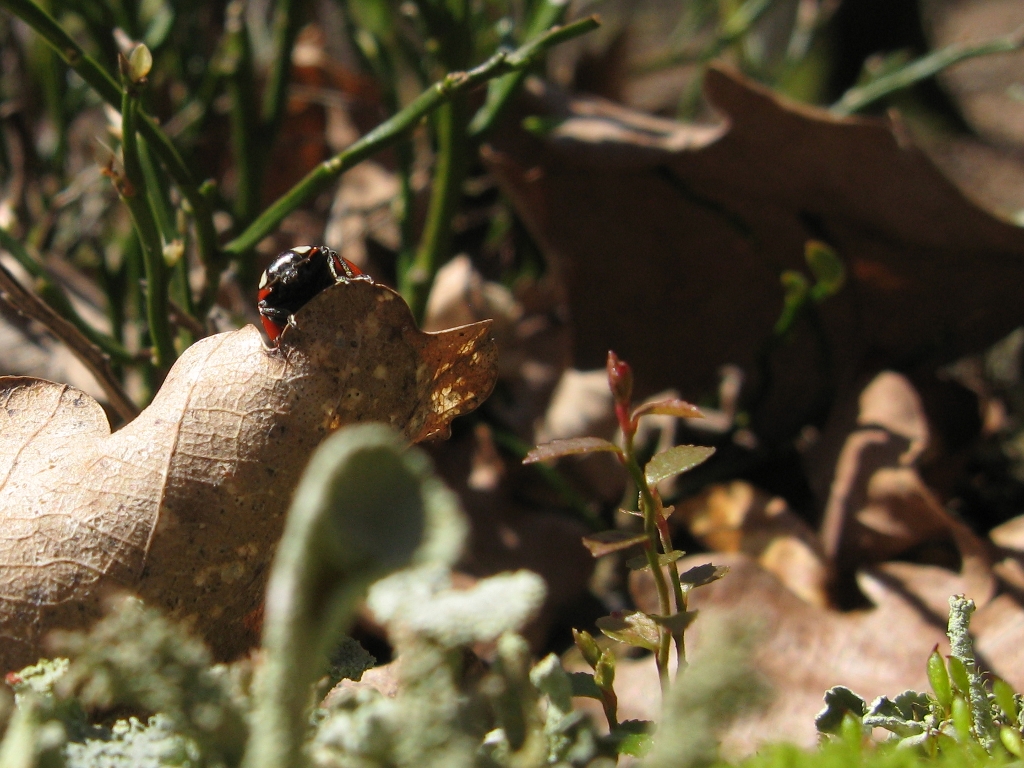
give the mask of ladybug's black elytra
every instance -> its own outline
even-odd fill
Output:
[[[354,265],[326,246],[299,246],[280,253],[261,275],[258,296],[258,309],[262,322],[270,341],[276,343],[281,333],[288,323],[290,317],[319,293],[337,282],[347,282],[363,273]]]

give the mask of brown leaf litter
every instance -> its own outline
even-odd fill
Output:
[[[574,363],[582,369],[599,368],[609,348],[634,364],[639,397],[673,386],[693,397],[714,391],[722,365],[740,365],[758,398],[743,405],[753,410],[755,433],[770,440],[790,437],[820,411],[829,391],[849,385],[866,365],[878,368],[912,359],[920,365],[934,365],[986,347],[1024,321],[1018,288],[1024,281],[1024,233],[973,204],[895,125],[879,119],[834,117],[826,111],[793,103],[727,70],[711,68],[705,83],[706,95],[723,117],[715,126],[688,125],[637,113],[598,99],[568,96],[535,84],[529,106],[558,125],[541,138],[515,128],[496,137],[485,158],[565,283],[575,328]],[[800,323],[791,343],[775,349],[766,380],[759,359],[783,306],[779,276],[787,269],[805,272],[804,245],[810,239],[824,240],[837,250],[849,277],[843,290],[820,306],[821,338],[808,323]],[[831,350],[831,362],[823,362],[821,347]]]

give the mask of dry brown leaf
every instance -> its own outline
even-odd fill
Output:
[[[99,592],[112,586],[128,587],[175,617],[190,620],[222,658],[243,651],[249,641],[240,620],[260,604],[266,572],[294,486],[310,454],[326,436],[343,425],[367,420],[388,423],[415,442],[447,433],[451,419],[477,406],[494,387],[496,351],[486,322],[433,334],[417,331],[408,306],[390,289],[364,280],[326,289],[298,312],[275,348],[268,348],[254,326],[204,339],[188,349],[172,369],[152,404],[134,421],[112,435],[100,405],[79,390],[42,380],[19,377],[0,378],[4,442],[0,446],[0,667],[8,669],[36,660],[42,636],[52,628],[78,626],[94,615]]]
[[[886,370],[874,377],[856,398],[857,412],[854,417],[841,403],[818,448],[819,458],[835,455],[830,444],[838,444],[840,436],[846,435],[832,471],[832,481],[821,530],[821,540],[833,574],[834,594],[846,602],[856,570],[867,564],[883,562],[926,545],[934,550],[931,559],[959,559],[960,573],[971,588],[967,591],[981,606],[991,599],[996,587],[988,545],[948,513],[934,492],[925,485],[914,465],[927,446],[929,430],[921,401],[910,381],[900,375]]]
[[[770,496],[746,482],[734,481],[726,485],[712,485],[698,495],[679,504],[673,523],[687,525],[690,533],[703,544],[716,552],[742,552],[754,558],[796,595],[810,604],[823,607],[829,603],[827,592],[828,572],[823,552],[814,531],[788,507],[784,499]]]
[[[871,360],[914,360],[922,365],[952,359],[991,344],[1024,320],[1018,288],[1024,281],[1024,233],[975,206],[919,151],[881,119],[837,119],[822,110],[797,105],[734,74],[712,68],[705,81],[706,94],[725,117],[720,126],[692,126],[642,115],[595,99],[569,99],[534,87],[532,109],[563,122],[544,139],[510,129],[495,138],[487,160],[532,232],[565,279],[576,329],[575,365],[598,369],[611,348],[635,367],[638,397],[673,386],[692,399],[715,390],[720,366],[735,362],[749,375],[752,391],[761,386],[756,359],[782,310],[780,275],[786,268],[806,272],[803,255],[807,239],[825,239],[847,266],[848,280],[841,292],[821,305],[822,326],[832,353],[832,380],[820,366],[820,348],[806,323],[772,358],[773,385],[753,413],[755,432],[769,440],[792,436],[816,413],[833,385],[841,390]]]
[[[499,377],[506,396],[492,401],[489,406],[500,420],[525,440],[531,440],[534,423],[541,417],[555,387],[569,362],[570,328],[564,320],[564,303],[558,283],[547,278],[537,281],[519,281],[514,292],[497,282],[485,280],[466,256],[457,256],[439,270],[427,304],[424,328],[430,330],[486,319],[494,320],[493,333],[499,351],[498,362]]]
[[[971,621],[971,632],[975,639],[975,650],[982,665],[1007,681],[1018,691],[1024,688],[1024,645],[1020,642],[1024,633],[1024,609],[1019,593],[1000,595],[977,611]]]
[[[908,121],[907,128],[912,133],[915,144],[927,152],[929,158],[973,200],[982,207],[1017,225],[1024,223],[1024,151],[993,146],[971,135],[954,135],[929,129],[930,125]]]
[[[947,604],[937,618],[932,605],[923,604],[917,595],[907,589],[908,582],[930,582],[933,593],[947,595],[964,592],[968,585],[957,575],[938,567],[906,564],[899,573],[864,572],[859,575],[860,587],[875,605],[871,609],[842,613],[806,604],[745,554],[704,555],[685,558],[680,567],[711,561],[732,568],[723,579],[691,592],[689,608],[704,613],[722,611],[739,616],[744,626],[761,628],[754,664],[772,683],[775,695],[771,707],[731,724],[724,737],[724,749],[733,755],[748,754],[765,742],[790,741],[811,748],[817,740],[813,716],[821,709],[823,692],[834,685],[846,685],[869,700],[880,695],[895,695],[907,689],[928,690],[925,663],[934,644],[948,654],[948,641],[944,635]],[[658,685],[652,657],[636,661],[621,660],[617,665],[616,678],[620,719],[653,719],[659,715]],[[640,610],[658,612],[656,592],[649,572],[631,575],[631,591]],[[718,642],[718,637],[702,635],[702,628],[714,624],[705,618],[695,622],[687,634],[687,656],[697,664],[704,649]]]
[[[1024,516],[1018,516],[991,530],[988,535],[998,549],[1000,560],[993,567],[996,574],[1012,588],[1024,595]]]
[[[964,61],[944,71],[939,79],[960,108],[965,119],[977,133],[993,144],[1008,148],[1024,148],[1024,92],[1021,85],[1024,80],[1024,50],[1011,53],[978,57]],[[1016,0],[922,0],[922,15],[933,45],[937,48],[953,44],[975,44],[1012,33],[1024,24],[1024,5]]]
[[[366,670],[358,681],[343,679],[328,692],[321,705],[326,709],[335,709],[339,708],[352,698],[358,697],[360,692],[372,690],[391,700],[396,697],[399,690],[400,663],[397,659],[389,663]]]

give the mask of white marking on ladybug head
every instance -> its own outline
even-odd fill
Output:
[[[268,282],[268,277],[266,271],[264,271],[261,276],[259,284],[259,290],[265,288]]]
[[[313,250],[313,246],[298,246],[291,249],[294,253],[301,255],[309,254],[308,253]]]

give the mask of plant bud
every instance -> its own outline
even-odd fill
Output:
[[[632,397],[633,379],[631,368],[627,363],[619,359],[613,351],[609,351],[607,361],[607,370],[610,389],[617,403],[621,403],[628,407]]]
[[[594,638],[590,634],[584,630],[576,630],[574,627],[572,631],[575,644],[580,651],[584,659],[592,668],[596,668],[602,652]]]

